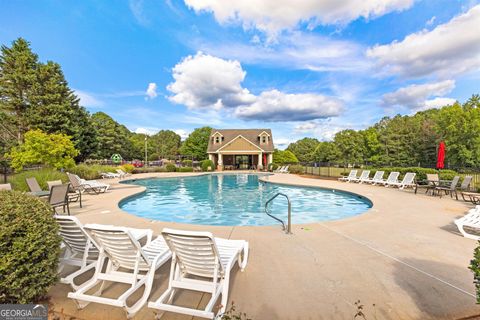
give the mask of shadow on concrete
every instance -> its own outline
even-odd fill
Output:
[[[480,315],[480,307],[476,303],[475,298],[438,280],[433,278],[399,262],[394,263],[394,280],[411,298],[422,314],[422,319],[458,319]],[[469,272],[466,265],[464,269],[455,266],[434,261],[410,258],[401,260],[405,263],[415,267],[455,286],[465,291],[474,294],[471,283],[473,280],[473,276],[469,276]]]

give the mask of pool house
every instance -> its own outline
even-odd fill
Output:
[[[267,169],[269,164],[273,162],[273,155],[274,147],[272,133],[270,129],[212,129],[210,137],[207,151],[209,159],[213,161],[217,170],[260,170]]]

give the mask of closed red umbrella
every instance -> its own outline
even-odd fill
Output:
[[[444,164],[446,148],[444,141],[441,141],[439,145],[438,151],[436,168],[438,169],[442,169],[444,168]]]
[[[267,164],[267,158],[266,154],[263,154],[263,161],[265,167]]]

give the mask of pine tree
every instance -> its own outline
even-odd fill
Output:
[[[36,78],[36,71],[38,64],[38,56],[32,52],[30,45],[25,39],[19,38],[13,42],[10,48],[6,46],[2,45],[1,49],[0,60],[0,128],[3,133],[1,137],[4,145],[8,145],[13,144],[12,140],[16,140],[17,143],[22,143],[23,135],[28,129],[28,122],[25,116],[31,106],[30,99],[31,90]]]

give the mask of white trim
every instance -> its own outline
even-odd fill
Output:
[[[215,133],[210,136],[213,137],[218,134],[222,137],[224,136],[218,131],[215,132]]]
[[[258,136],[263,136],[261,135],[265,134],[270,137],[270,133],[269,135],[266,131],[262,131]]]
[[[264,150],[250,141],[240,134],[229,142],[220,148],[216,150],[217,153],[224,148],[228,146],[234,142],[236,140],[240,138],[242,138],[253,146],[260,150],[262,152],[264,152]],[[241,151],[244,152],[246,151]],[[228,152],[230,152],[229,150]]]

